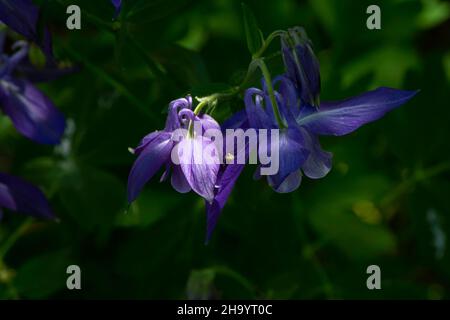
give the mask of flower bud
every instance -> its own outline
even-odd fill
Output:
[[[309,39],[304,29],[300,27],[296,27],[288,30],[281,38],[282,52],[284,62],[288,76],[295,84],[301,98],[302,102],[314,106],[319,106],[320,84],[320,76],[319,63],[312,49],[312,43]]]

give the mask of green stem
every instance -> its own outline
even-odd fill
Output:
[[[261,48],[253,55],[253,59],[255,60],[260,58],[268,48],[271,42],[277,37],[282,35],[286,33],[285,31],[281,30],[276,30],[270,34],[264,42]]]
[[[280,129],[286,128],[282,120],[279,110],[272,84],[272,81],[270,73],[263,59],[260,59],[256,61],[258,61],[258,65],[262,73],[265,80],[270,99],[275,117],[278,125]]]
[[[0,247],[0,265],[4,264],[3,263],[3,259],[10,249],[16,242],[24,232],[31,224],[32,222],[32,218],[28,218],[12,233]]]
[[[320,280],[322,284],[320,290],[320,291],[324,293],[327,299],[334,299],[334,290],[333,285],[327,273],[325,268],[322,264],[316,253],[321,244],[319,245],[310,244],[310,241],[307,236],[306,227],[306,220],[302,219],[299,224],[299,233],[300,239],[305,247],[303,254],[304,258],[310,261],[315,269]],[[310,250],[306,250],[307,247]]]
[[[216,267],[212,267],[212,269],[215,273],[230,277],[236,281],[244,287],[247,291],[253,295],[255,294],[255,290],[254,287],[244,276],[237,272],[227,267],[221,266],[214,266]]]
[[[209,96],[199,98],[200,102],[194,111],[195,115],[199,113],[205,105],[209,104],[214,101],[217,102],[218,100],[227,99],[239,93],[245,89],[253,74],[259,65],[261,69],[260,63],[264,64],[261,59],[262,56],[268,48],[270,44],[276,37],[280,36],[286,32],[282,30],[276,30],[269,35],[262,46],[259,51],[252,56],[252,60],[248,68],[245,76],[241,83],[237,86],[227,91],[219,93],[215,93]],[[268,74],[270,79],[270,74],[265,66],[266,70],[266,76]],[[280,120],[280,128],[283,128],[284,126]],[[276,107],[277,111],[274,113],[279,115],[278,108]],[[201,102],[206,101],[205,104]],[[276,101],[275,102],[275,106],[277,106]],[[281,120],[281,117],[278,118]]]

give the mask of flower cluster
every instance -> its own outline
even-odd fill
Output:
[[[299,187],[303,176],[313,179],[325,177],[332,168],[332,154],[322,149],[318,137],[324,135],[341,136],[352,132],[365,124],[376,120],[413,97],[418,92],[382,87],[345,100],[333,102],[320,102],[320,91],[321,87],[319,63],[312,48],[312,44],[303,28],[296,27],[281,34],[281,50],[285,67],[285,73],[276,77],[272,80],[263,61],[258,59],[264,77],[261,88],[245,88],[243,99],[245,108],[233,115],[221,125],[223,131],[231,128],[236,129],[279,130],[279,139],[269,141],[265,145],[258,142],[257,151],[248,145],[244,146],[247,157],[254,152],[266,151],[275,144],[279,155],[279,168],[277,172],[267,176],[267,182],[274,191],[282,193],[292,192]],[[170,154],[175,145],[171,139],[173,130],[183,125],[189,127],[195,122],[217,127],[217,122],[202,111],[203,98],[193,112],[191,97],[171,101],[165,129],[160,132],[156,131],[146,136],[134,151],[138,157],[130,173],[128,187],[128,198],[131,203],[147,181],[165,164],[164,180],[172,170],[172,185],[178,192],[186,192],[192,189],[205,199],[207,214],[207,240],[209,239],[219,216],[245,164],[227,161],[236,157],[230,154],[225,164],[199,165],[193,156],[200,150],[196,146],[213,143],[211,140],[189,135],[179,143],[192,146],[184,149],[191,162],[180,167],[173,164],[170,159]],[[259,179],[266,164],[259,163],[255,175]]]
[[[54,145],[59,143],[64,132],[66,124],[64,116],[54,105],[50,99],[35,86],[34,82],[49,81],[74,70],[72,69],[60,69],[55,61],[52,49],[51,36],[48,28],[39,28],[39,8],[30,0],[6,0],[0,2],[0,110],[9,117],[19,133],[37,143]],[[53,214],[45,197],[39,189],[27,182],[15,177],[0,173],[0,211],[4,208],[42,218],[54,218]],[[42,51],[46,59],[45,67],[35,68],[28,58],[30,43],[36,44]],[[5,45],[7,32],[3,24],[26,39],[15,42],[12,46],[12,53],[6,53]]]

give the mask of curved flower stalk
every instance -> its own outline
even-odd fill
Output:
[[[39,218],[50,219],[54,219],[55,217],[43,193],[39,189],[27,182],[16,177],[1,173],[0,174],[0,217],[2,213],[2,207],[7,209]]]
[[[128,180],[128,202],[134,201],[144,186],[156,173],[162,167],[166,168],[160,180],[162,181],[171,176],[171,183],[174,189],[182,194],[192,190],[209,202],[213,201],[215,185],[220,164],[219,153],[214,144],[213,140],[203,134],[210,129],[220,130],[218,123],[211,117],[207,115],[197,116],[192,109],[192,98],[189,96],[172,101],[169,106],[169,111],[164,130],[153,132],[144,137],[133,153],[138,156],[130,172]],[[207,161],[204,151],[210,148],[217,161]],[[192,125],[202,132],[191,132]]]
[[[27,43],[23,41],[15,42],[13,47],[16,51],[10,56],[0,52],[1,65],[0,70],[0,108],[6,115],[10,117],[17,131],[26,137],[36,142],[44,144],[57,144],[59,143],[65,128],[65,120],[63,115],[43,93],[28,80],[15,75],[17,69],[27,56],[29,47]],[[4,35],[2,32],[0,39],[3,39]],[[0,41],[0,46],[3,46],[3,41]]]

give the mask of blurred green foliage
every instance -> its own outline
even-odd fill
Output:
[[[196,195],[179,195],[167,184],[153,179],[135,203],[128,208],[125,197],[127,174],[135,158],[126,149],[136,145],[142,136],[163,126],[168,102],[189,93],[206,93],[241,80],[250,60],[247,48],[240,1],[126,0],[119,21],[112,22],[113,8],[108,0],[42,1],[45,21],[52,30],[56,55],[60,61],[81,65],[80,71],[41,87],[70,120],[70,127],[62,145],[56,148],[36,145],[17,134],[7,118],[0,117],[0,171],[22,176],[38,185],[46,192],[59,219],[58,223],[29,220],[23,216],[7,213],[0,225],[0,298],[273,298],[277,299],[346,298],[412,298],[441,299],[450,297],[450,257],[447,240],[450,229],[450,150],[448,146],[450,110],[450,7],[447,2],[436,0],[403,0],[377,1],[382,13],[382,30],[366,29],[366,9],[373,1],[310,0],[246,1],[264,34],[298,25],[304,26],[314,43],[322,71],[322,100],[340,99],[380,86],[391,86],[403,89],[421,89],[420,94],[400,109],[346,137],[322,139],[324,147],[334,153],[334,168],[323,180],[304,180],[302,186],[293,194],[276,194],[263,182],[253,181],[251,165],[243,172],[220,219],[210,244],[204,246],[205,218],[203,203]],[[65,28],[66,6],[74,3],[82,8],[82,30],[70,31]],[[70,291],[65,288],[66,266],[78,264],[82,270],[82,291]],[[380,265],[382,274],[382,290],[369,291],[366,287],[366,267],[371,264]],[[221,120],[243,106],[239,98],[217,106],[214,116]],[[270,49],[274,56],[270,61],[270,69],[282,73],[281,59],[275,43]],[[35,61],[39,62],[40,56],[33,51]]]

